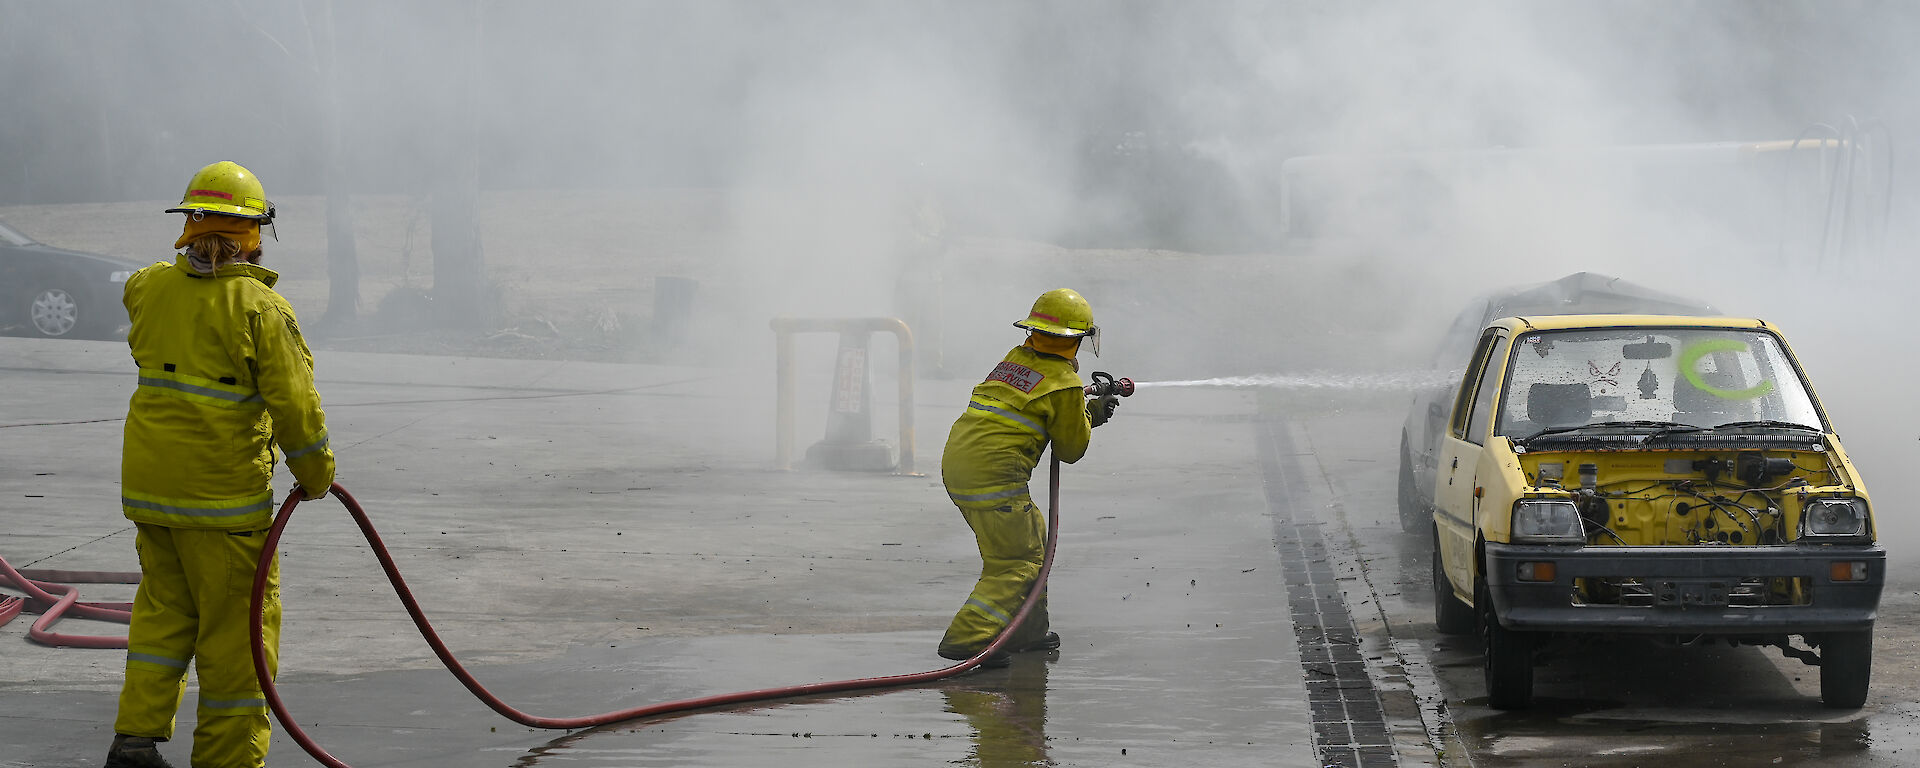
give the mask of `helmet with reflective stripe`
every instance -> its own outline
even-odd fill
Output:
[[[254,174],[238,164],[230,161],[220,161],[201,168],[191,179],[179,204],[165,212],[195,215],[212,213],[257,220],[270,224],[275,214],[275,207],[265,196],[263,187]]]
[[[1053,336],[1071,338],[1097,333],[1089,303],[1077,292],[1065,288],[1052,290],[1042,294],[1035,302],[1027,318],[1013,324],[1017,327]]]

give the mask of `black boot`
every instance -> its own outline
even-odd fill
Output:
[[[1061,647],[1061,638],[1057,633],[1049,631],[1041,638],[1030,643],[1011,649],[1015,652],[1026,652],[1057,649]]]
[[[174,768],[171,764],[158,752],[156,739],[115,734],[104,768]]]

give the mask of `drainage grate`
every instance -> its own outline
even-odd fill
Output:
[[[1336,582],[1328,546],[1317,519],[1296,519],[1294,510],[1300,500],[1308,498],[1296,464],[1280,460],[1292,454],[1282,422],[1268,420],[1256,425],[1266,492],[1274,526],[1309,701],[1316,752],[1322,766],[1346,768],[1381,768],[1400,765],[1379,698],[1361,653],[1359,636]]]

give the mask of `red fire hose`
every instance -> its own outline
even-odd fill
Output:
[[[919,673],[806,684],[722,694],[667,702],[593,715],[570,717],[542,717],[528,714],[505,703],[481,685],[449,651],[425,617],[368,518],[353,496],[337,483],[331,487],[332,494],[340,500],[360,528],[404,606],[424,638],[450,672],[483,703],[510,720],[530,727],[548,729],[577,729],[730,704],[854,690],[919,684],[954,676],[975,667],[1001,648],[1030,613],[1038,596],[1043,593],[1054,554],[1059,522],[1059,460],[1053,459],[1050,470],[1049,519],[1042,566],[1029,595],[1004,632],[977,655],[947,668]],[[254,667],[269,706],[289,735],[319,763],[332,768],[351,768],[316,743],[289,713],[279,696],[267,667],[261,626],[263,597],[271,562],[279,540],[303,494],[296,488],[282,507],[267,537],[253,584],[250,627]]]
[[[106,583],[131,584],[140,582],[140,573],[46,570],[40,569],[17,570],[0,558],[0,584],[26,592],[28,597],[0,596],[0,625],[4,625],[24,611],[40,613],[40,617],[29,628],[28,639],[48,646],[106,649],[127,647],[127,637],[58,634],[50,631],[53,625],[66,616],[122,623],[129,623],[131,603],[82,602],[78,600],[78,590],[66,583]]]

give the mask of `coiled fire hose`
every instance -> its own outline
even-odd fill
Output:
[[[99,583],[132,584],[141,580],[138,572],[71,571],[36,569],[17,570],[0,558],[0,584],[26,592],[26,597],[0,596],[0,625],[4,625],[23,612],[36,612],[42,614],[29,628],[28,639],[47,646],[104,649],[127,648],[127,637],[121,636],[70,635],[51,632],[51,627],[70,613],[71,617],[128,624],[132,603],[78,601],[78,590],[68,584],[77,583]]]
[[[544,717],[532,715],[510,706],[486,689],[448,650],[426,618],[372,524],[355,498],[336,482],[330,490],[353,517],[417,628],[447,669],[483,703],[506,718],[529,727],[547,729],[577,729],[730,704],[866,689],[911,685],[939,680],[968,671],[999,650],[1031,612],[1039,595],[1043,594],[1055,551],[1059,521],[1059,493],[1060,461],[1056,458],[1050,462],[1049,519],[1041,569],[1026,599],[1005,630],[977,655],[947,668],[919,673],[806,684],[697,697],[593,715],[569,717]],[[291,737],[315,760],[331,768],[352,768],[320,746],[300,727],[279,696],[267,666],[262,629],[263,595],[278,542],[303,494],[297,487],[280,509],[267,538],[256,573],[251,596],[250,629],[254,669],[270,709]]]

